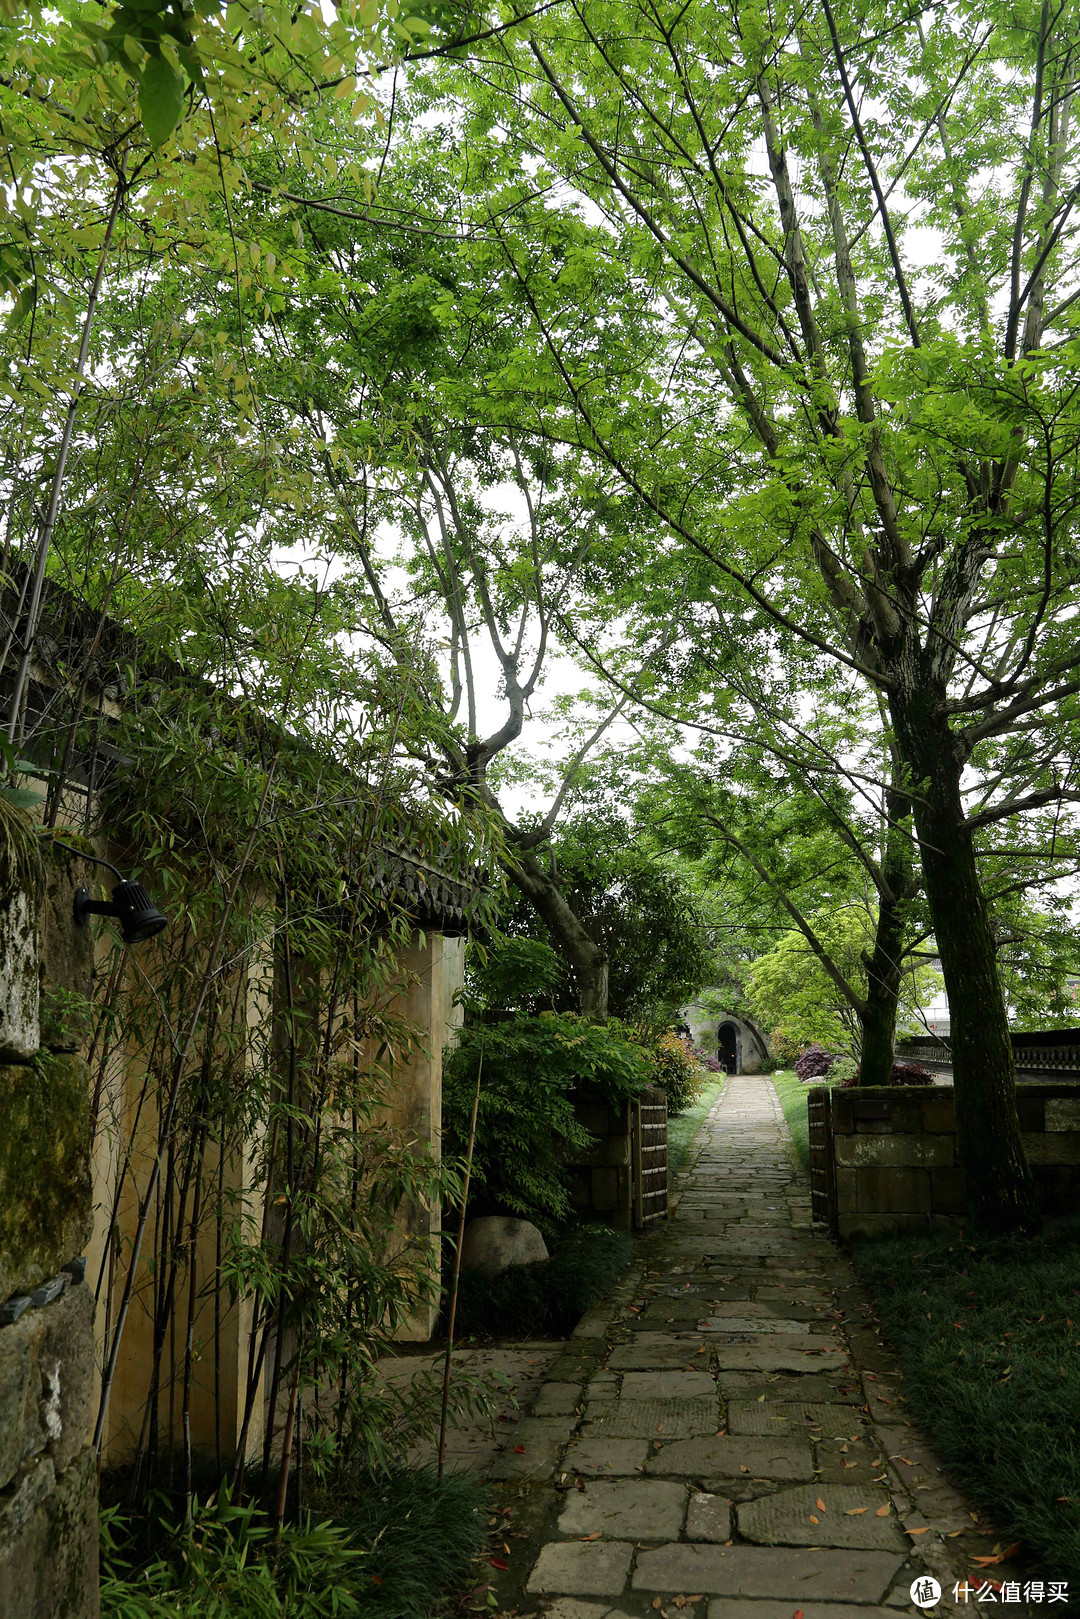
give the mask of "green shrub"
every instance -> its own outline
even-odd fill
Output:
[[[455,1330],[464,1337],[568,1336],[582,1315],[599,1300],[624,1271],[635,1253],[631,1236],[604,1226],[584,1225],[570,1228],[547,1262],[511,1267],[495,1276],[476,1270],[461,1271]]]
[[[188,1520],[161,1496],[134,1520],[110,1506],[102,1514],[101,1619],[325,1619],[426,1619],[441,1606],[439,1594],[463,1581],[484,1540],[487,1509],[484,1491],[476,1477],[455,1473],[440,1482],[433,1470],[396,1467],[381,1475],[341,1470],[314,1497],[315,1513],[299,1526],[283,1524],[276,1542],[269,1517],[254,1504],[232,1505],[226,1492],[195,1506]]]
[[[168,1516],[168,1508],[153,1521],[140,1520],[137,1530],[113,1507],[102,1513],[101,1619],[237,1619],[327,1619],[363,1613],[362,1596],[370,1587],[368,1555],[342,1527],[328,1522],[282,1525],[275,1549],[271,1521],[255,1504],[233,1505],[224,1491],[211,1501],[195,1504],[188,1520]],[[153,1550],[145,1551],[148,1536]]]
[[[658,1037],[645,1036],[641,1047],[647,1054],[653,1069],[653,1082],[666,1092],[669,1116],[679,1114],[694,1106],[702,1093],[709,1076],[707,1068],[695,1054],[689,1042],[668,1029]]]
[[[484,1543],[489,1506],[483,1486],[474,1475],[450,1471],[440,1483],[434,1468],[396,1469],[384,1475],[339,1473],[321,1508],[347,1527],[368,1559],[365,1565],[366,1587],[360,1609],[366,1619],[420,1619],[439,1608],[439,1593],[462,1585],[469,1573],[470,1564]]]
[[[530,1218],[549,1232],[572,1214],[566,1180],[566,1164],[592,1146],[593,1139],[574,1117],[574,1098],[582,1089],[593,1088],[614,1104],[627,1099],[652,1082],[654,1069],[649,1057],[616,1021],[600,1026],[569,1013],[465,1027],[458,1044],[446,1051],[443,1074],[444,1146],[449,1153],[464,1156],[478,1070],[481,1084],[472,1175],[472,1196],[510,1214]]]

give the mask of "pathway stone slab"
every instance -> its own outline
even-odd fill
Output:
[[[644,1439],[606,1437],[603,1433],[588,1433],[569,1447],[563,1461],[564,1470],[586,1475],[611,1477],[622,1475],[632,1475],[639,1472],[651,1448]]]
[[[622,1377],[621,1400],[685,1399],[705,1395],[716,1396],[716,1383],[706,1370],[698,1371],[675,1370],[671,1371],[631,1371]]]
[[[792,1601],[752,1601],[721,1599],[709,1603],[707,1619],[792,1619]],[[804,1619],[896,1619],[896,1609],[889,1607],[809,1602],[801,1604]],[[912,1613],[918,1612],[913,1605],[909,1608]]]
[[[677,1543],[638,1553],[632,1584],[632,1590],[754,1598],[784,1598],[803,1603],[816,1597],[828,1600],[880,1604],[900,1567],[902,1558],[884,1551],[846,1551],[736,1546],[725,1547],[696,1543]]]
[[[820,1373],[794,1375],[789,1373],[766,1373],[725,1369],[717,1379],[722,1394],[728,1398],[757,1401],[763,1393],[767,1403],[795,1402],[802,1405],[808,1401],[846,1404],[850,1406],[862,1406],[863,1395],[851,1376],[838,1376],[832,1381]]]
[[[688,1540],[723,1544],[732,1538],[731,1502],[723,1496],[706,1492],[696,1492],[690,1496],[685,1529],[685,1535]]]
[[[797,1545],[906,1551],[908,1544],[891,1509],[886,1517],[875,1516],[879,1508],[889,1506],[888,1496],[879,1488],[870,1487],[868,1482],[863,1485],[839,1485],[823,1483],[782,1491],[736,1507],[736,1521],[740,1536],[748,1541],[769,1545]]]
[[[573,1423],[570,1417],[548,1418],[530,1416],[522,1420],[508,1436],[507,1445],[485,1470],[487,1478],[498,1481],[519,1478],[542,1478],[550,1476],[559,1455],[573,1431]]]
[[[669,1399],[620,1401],[611,1416],[605,1416],[595,1429],[613,1437],[640,1437],[666,1440],[715,1435],[721,1426],[719,1404],[714,1385],[712,1394],[688,1400]]]
[[[598,1480],[590,1484],[586,1492],[569,1491],[558,1521],[559,1534],[571,1536],[598,1534],[605,1538],[620,1540],[669,1540],[679,1535],[687,1512],[687,1493],[684,1486],[674,1481],[636,1479]]]
[[[813,1475],[813,1456],[809,1441],[800,1442],[790,1439],[747,1439],[729,1436],[676,1441],[652,1452],[647,1465],[647,1473],[667,1475],[676,1474],[691,1477],[737,1478],[747,1476],[777,1481],[810,1480]]]
[[[821,1371],[822,1356],[826,1351],[788,1348],[777,1349],[759,1346],[718,1345],[712,1352],[714,1362],[721,1372],[726,1370],[779,1371],[814,1373]],[[846,1353],[833,1351],[828,1353],[830,1361],[838,1365],[846,1363]]]
[[[824,1402],[775,1402],[767,1398],[763,1401],[732,1399],[728,1401],[726,1425],[730,1434],[749,1435],[802,1435],[835,1437],[847,1441],[867,1431],[856,1413],[843,1405]]]
[[[600,1540],[595,1542],[552,1542],[543,1547],[526,1585],[527,1592],[590,1596],[595,1595],[618,1596],[625,1587],[634,1550],[633,1543]]]
[[[639,1333],[632,1344],[621,1345],[612,1352],[608,1364],[613,1370],[687,1370],[698,1356],[707,1364],[708,1350],[699,1336],[692,1341],[672,1340],[668,1335]],[[653,1340],[642,1343],[642,1339]]]
[[[551,1382],[542,1386],[532,1405],[530,1414],[539,1417],[553,1417],[573,1414],[582,1398],[581,1385],[570,1383]]]

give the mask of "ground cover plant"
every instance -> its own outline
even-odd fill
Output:
[[[530,1219],[551,1235],[571,1216],[566,1167],[575,1154],[586,1155],[594,1139],[575,1117],[574,1102],[584,1092],[591,1091],[614,1104],[625,1102],[651,1084],[670,1082],[678,1105],[691,1096],[702,1075],[681,1042],[666,1045],[614,1020],[600,1025],[569,1014],[548,1014],[466,1026],[456,1045],[446,1049],[443,1076],[443,1121],[446,1150],[464,1157],[478,1073],[480,1085],[471,1186],[471,1207],[484,1212],[501,1212]]]
[[[668,1114],[668,1171],[669,1191],[674,1177],[685,1167],[695,1139],[707,1115],[723,1093],[726,1076],[722,1071],[718,1075],[710,1074],[693,1105],[676,1115]]]
[[[1080,1581],[1080,1263],[1080,1218],[1050,1222],[1041,1236],[1021,1241],[981,1240],[963,1228],[857,1242],[852,1250],[856,1269],[872,1295],[883,1326],[903,1368],[908,1413],[923,1426],[954,1479],[999,1527],[1003,1546],[1017,1541],[1042,1575],[1058,1580]]]
[[[496,1275],[470,1269],[461,1271],[456,1318],[457,1335],[488,1337],[568,1336],[588,1309],[599,1301],[624,1272],[634,1256],[634,1240],[626,1233],[598,1225],[581,1225],[567,1229],[547,1262],[510,1267]]]
[[[375,1619],[424,1619],[440,1610],[443,1594],[463,1582],[484,1539],[487,1503],[483,1486],[471,1475],[454,1473],[439,1482],[433,1469],[394,1467],[379,1474],[338,1472],[331,1488],[316,1489],[310,1513],[275,1530],[274,1520],[254,1503],[233,1503],[226,1489],[185,1511],[184,1501],[154,1491],[148,1510],[133,1520],[113,1506],[102,1514],[102,1619],[253,1619],[321,1619],[347,1615]]]
[[[797,1152],[804,1168],[809,1169],[809,1142],[807,1108],[808,1085],[791,1070],[780,1070],[769,1076],[776,1091]],[[827,1083],[824,1079],[816,1083]]]

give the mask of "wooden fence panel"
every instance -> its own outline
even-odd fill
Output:
[[[643,1229],[657,1221],[666,1219],[668,1212],[667,1122],[667,1101],[665,1092],[656,1086],[640,1092],[633,1109],[633,1212],[635,1229]]]
[[[813,1086],[808,1091],[807,1104],[809,1131],[809,1145],[812,1219],[816,1222],[830,1223],[832,1198],[831,1133],[829,1129],[828,1110],[829,1091],[826,1086]]]

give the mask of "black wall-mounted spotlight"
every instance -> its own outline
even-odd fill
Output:
[[[57,846],[110,870],[119,881],[113,888],[111,902],[94,901],[86,888],[77,888],[73,901],[73,918],[76,926],[87,926],[91,914],[113,917],[120,923],[122,940],[126,944],[138,943],[153,937],[167,926],[167,918],[155,906],[141,884],[123,878],[121,873],[110,863],[53,839]]]

